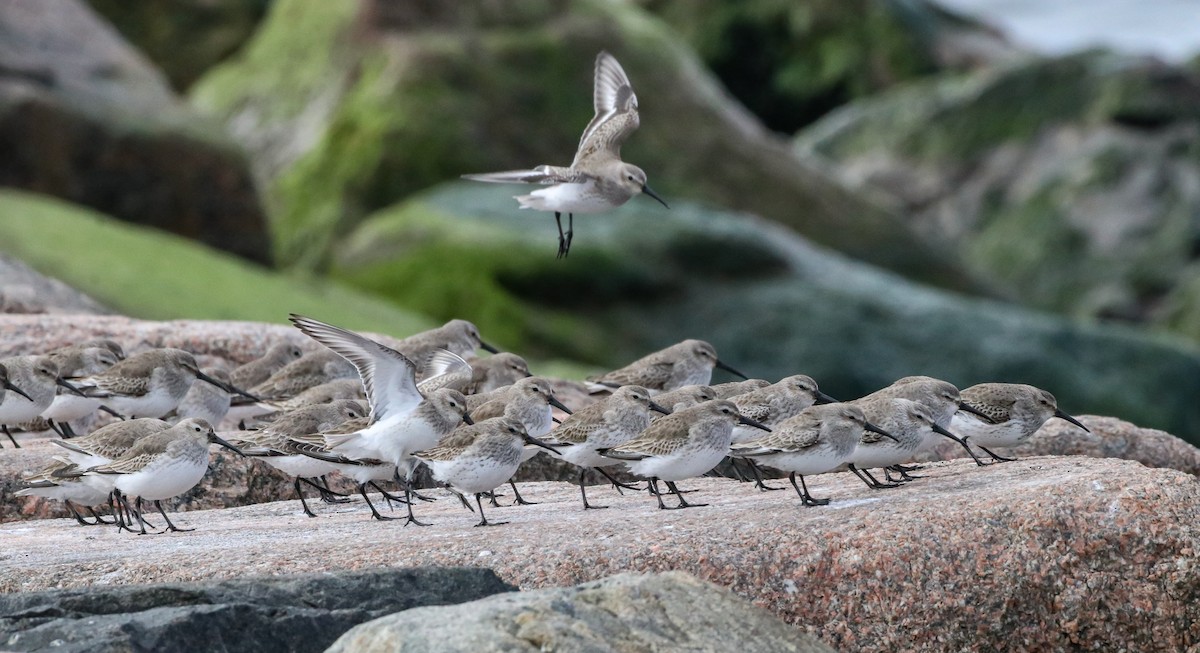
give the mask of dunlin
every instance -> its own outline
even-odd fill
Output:
[[[481,493],[492,491],[513,476],[520,464],[525,445],[530,444],[554,451],[551,446],[530,436],[518,420],[501,417],[482,421],[457,429],[436,446],[413,454],[428,465],[435,480],[447,485],[457,493],[466,507],[471,508],[463,494],[474,494],[481,519],[477,526],[497,525],[507,522],[487,522],[482,506]]]
[[[59,376],[58,366],[50,356],[20,356],[0,360],[0,367],[4,368],[7,379],[4,383],[6,391],[0,398],[0,428],[16,448],[20,446],[8,429],[8,425],[18,425],[35,419],[50,406],[56,395],[56,387],[61,385],[76,391]]]
[[[718,367],[744,379],[745,375],[720,361],[712,345],[702,340],[686,340],[646,356],[622,368],[597,376],[589,377],[589,390],[602,391],[626,385],[636,385],[644,387],[654,393],[669,391],[688,385],[706,385],[710,382],[713,368]]]
[[[912,376],[899,379],[890,385],[862,398],[866,400],[883,397],[892,397],[908,399],[921,404],[930,410],[937,424],[944,429],[950,429],[952,419],[957,411],[976,412],[972,407],[962,402],[958,388],[949,382],[926,376]],[[940,442],[943,435],[931,430],[918,451],[930,449]],[[962,440],[956,438],[979,466],[985,465]],[[911,468],[899,470],[903,473],[911,470]]]
[[[414,361],[423,363],[428,355],[438,349],[445,349],[463,358],[470,358],[480,348],[492,353],[499,353],[498,349],[482,341],[478,328],[468,320],[454,319],[440,327],[415,334],[399,341],[395,349]]]
[[[83,470],[73,463],[56,460],[47,467],[35,473],[24,476],[22,480],[26,487],[16,492],[14,496],[38,496],[63,502],[74,518],[81,526],[113,523],[105,521],[92,507],[107,503],[108,493],[83,482],[78,477]],[[96,521],[89,522],[76,510],[75,503],[89,511]]]
[[[729,453],[733,428],[738,424],[753,426],[765,431],[770,429],[740,414],[734,404],[726,400],[716,400],[697,405],[672,414],[654,423],[635,439],[612,449],[603,449],[598,452],[605,457],[624,462],[631,473],[649,479],[660,509],[672,509],[703,506],[708,504],[689,504],[675,485],[675,481],[701,476],[711,470]],[[679,500],[679,505],[667,508],[656,486],[659,480],[665,481],[668,488]]]
[[[729,398],[737,407],[741,414],[759,423],[773,428],[775,424],[793,416],[812,405],[820,403],[831,403],[836,400],[820,391],[815,380],[806,375],[792,375],[768,386]],[[752,440],[760,436],[761,432],[745,425],[736,425],[733,430],[732,440],[735,444]],[[756,487],[763,491],[778,489],[766,485],[754,459],[747,460],[754,475]]]
[[[320,434],[345,422],[364,418],[368,410],[363,402],[355,400],[339,400],[331,402],[304,406],[281,416],[260,430],[239,433],[236,442],[248,456],[257,458],[294,478],[294,487],[305,514],[312,518],[316,516],[307,505],[301,487],[302,482],[317,488],[325,497],[330,493],[328,488],[317,483],[317,479],[339,469],[337,464],[307,454],[317,453],[326,458],[330,455],[322,437],[317,445],[303,439],[304,436]]]
[[[511,353],[503,352],[489,357],[473,359],[470,363],[473,371],[471,380],[464,390],[464,394],[483,394],[512,384],[523,378],[532,376],[527,363],[522,357]]]
[[[639,386],[627,385],[618,389],[610,396],[576,411],[551,433],[550,439],[559,451],[557,457],[580,467],[580,488],[584,509],[598,509],[608,507],[592,505],[587,501],[584,480],[587,469],[594,468],[601,472],[618,488],[623,487],[616,479],[604,471],[603,467],[619,464],[619,461],[601,455],[600,451],[618,447],[632,440],[651,425],[651,411],[667,414],[668,410],[652,400],[649,391]]]
[[[170,423],[154,418],[140,418],[115,422],[102,427],[85,436],[75,438],[68,440],[50,440],[67,451],[63,459],[76,464],[85,469],[105,464],[122,456],[143,437],[171,428]]]
[[[230,382],[240,388],[251,388],[265,381],[278,371],[290,363],[300,359],[304,355],[304,351],[297,345],[287,342],[278,342],[273,345],[260,357],[236,367],[230,374]]]
[[[317,351],[311,352],[288,364],[273,374],[265,381],[250,388],[250,392],[264,400],[273,401],[284,400],[295,396],[306,390],[331,381],[341,379],[358,379],[357,369],[347,360],[333,351],[324,348]],[[235,400],[235,404],[255,403],[242,400]]]
[[[749,380],[735,381],[711,385],[716,399],[726,399],[772,385],[769,381],[762,379],[747,379]]]
[[[126,354],[121,344],[109,338],[93,338],[76,344],[75,347],[84,348],[91,348],[95,347],[106,348],[116,356],[118,360],[125,360]]]
[[[773,426],[770,434],[732,446],[731,455],[754,459],[763,465],[789,473],[790,480],[805,506],[828,505],[829,499],[816,499],[810,495],[804,480],[804,475],[820,474],[831,471],[850,460],[864,430],[886,435],[868,422],[862,410],[853,404],[843,403],[829,403],[811,406]],[[801,485],[795,484],[798,475]]]
[[[568,415],[572,412],[556,398],[550,380],[539,377],[527,377],[512,384],[512,390],[505,399],[499,399],[487,402],[471,412],[472,418],[478,421],[499,417],[507,417],[521,422],[530,436],[539,438],[549,433],[554,426],[553,417],[553,408],[557,408]],[[515,505],[528,505],[534,503],[523,500],[514,482],[510,478],[509,483],[513,490]],[[522,457],[522,462],[530,459],[543,449],[535,446],[527,446]]]
[[[220,424],[230,409],[231,403],[231,395],[227,388],[208,383],[193,383],[173,413],[173,421],[191,417],[202,419],[215,426]],[[208,376],[223,384],[231,383],[231,375],[225,368],[213,367],[202,371]]]
[[[530,183],[550,186],[526,195],[515,196],[522,208],[554,212],[559,231],[558,258],[567,257],[573,236],[573,214],[605,212],[620,206],[639,193],[644,193],[667,207],[667,203],[647,185],[645,171],[620,159],[620,146],[639,125],[638,104],[629,79],[615,58],[606,52],[600,52],[595,64],[594,99],[595,115],[583,133],[573,163],[568,167],[542,165],[530,170],[518,170],[494,173],[463,175],[467,179],[497,183]],[[565,234],[561,224],[561,213],[568,213],[569,224]]]
[[[305,406],[329,403],[340,400],[366,400],[366,395],[361,381],[356,375],[354,378],[336,379],[305,390],[291,398],[280,400],[269,400],[258,403],[267,411],[267,415],[292,411]]]
[[[1090,432],[1085,426],[1073,417],[1059,409],[1055,397],[1047,391],[1029,385],[1002,383],[983,383],[962,390],[963,403],[971,408],[975,414],[960,412],[953,417],[952,428],[970,442],[977,445],[997,462],[1016,460],[996,455],[987,447],[1012,447],[1023,443],[1049,419],[1055,417],[1065,420],[1086,431]]]
[[[422,395],[438,389],[445,388],[463,392],[469,384],[473,374],[472,366],[460,356],[445,349],[437,349],[426,356],[425,361],[420,367],[421,376],[417,386]]]
[[[80,378],[75,381],[86,396],[100,398],[105,406],[127,417],[162,417],[175,409],[197,379],[229,390],[237,390],[203,373],[193,355],[181,349],[163,348],[150,350],[133,355],[101,373]]]
[[[88,469],[86,475],[114,475],[113,485],[120,493],[126,509],[131,511],[138,520],[141,534],[145,533],[145,523],[141,516],[140,503],[144,500],[152,501],[166,522],[169,531],[191,530],[177,528],[168,518],[160,501],[186,492],[200,482],[209,467],[209,443],[215,443],[240,453],[238,449],[216,435],[210,424],[202,420],[189,418],[166,430],[143,437],[125,454],[109,463]],[[137,502],[133,507],[128,504],[128,497],[135,497]]]
[[[73,437],[76,433],[71,423],[91,416],[100,408],[101,400],[84,396],[60,385],[57,389],[57,393],[50,406],[41,413],[38,423],[26,426],[27,430],[42,430],[46,428],[52,429],[64,437]],[[60,375],[65,379],[73,379],[83,376],[99,373],[118,363],[121,359],[108,347],[101,346],[95,347],[74,346],[61,348],[46,354],[58,364]]]
[[[712,386],[702,385],[689,385],[677,389],[655,395],[655,401],[670,413],[718,398]],[[661,418],[663,414],[650,416],[653,421]]]
[[[862,409],[868,421],[878,428],[865,430],[849,461],[849,469],[871,488],[876,489],[898,486],[893,483],[880,483],[867,471],[871,468],[886,468],[907,461],[922,445],[928,433],[932,431],[945,434],[949,432],[937,425],[933,413],[923,405],[907,399],[888,397],[879,397],[867,400],[857,400],[852,403]]]

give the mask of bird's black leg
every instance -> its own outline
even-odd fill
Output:
[[[568,249],[567,240],[561,225],[561,212],[555,212],[555,218],[559,233],[559,246],[556,258],[561,258],[565,257]]]
[[[69,500],[63,500],[66,506],[74,518],[81,526],[86,526],[95,525],[90,522],[87,522],[77,511],[73,505]]]
[[[525,500],[520,494],[514,482],[510,479],[509,483],[514,493],[514,501],[512,505],[535,505],[539,502],[533,502]]]
[[[481,517],[481,521],[474,526],[492,526],[506,524],[510,522],[491,522],[487,521],[482,508],[481,497],[481,493],[475,493],[476,502],[479,509],[479,513]]]
[[[363,483],[358,485],[359,492],[363,497],[370,509],[372,513],[373,518],[383,521],[397,519],[397,518],[384,516],[378,512],[376,508],[370,500],[366,490],[367,484]]]
[[[573,213],[568,213],[569,221],[569,225],[566,234],[566,247],[563,252],[563,257],[567,257],[573,238]]]
[[[584,481],[586,473],[586,469],[581,469],[579,480],[579,482],[584,509],[604,509],[609,507],[607,506],[600,506],[590,505],[586,497],[586,494]],[[614,479],[614,485],[616,482]]]
[[[115,523],[115,521],[107,521],[96,512],[94,508],[88,506],[87,511],[94,517],[96,521],[96,525],[110,525]]]
[[[593,468],[601,474],[612,483],[613,486],[617,489],[618,493],[623,495],[622,488],[637,491],[641,489],[639,486],[623,483],[619,481],[609,473],[600,467]]]
[[[0,428],[13,444],[14,448],[21,448],[8,428],[7,425],[0,424]]]
[[[298,497],[301,502],[304,513],[311,518],[315,518],[317,516],[307,505],[301,487],[301,477],[296,477],[294,481],[294,487]]]
[[[793,471],[789,477],[791,483],[796,490],[801,499],[803,504],[807,506],[829,505],[831,499],[817,499],[811,496],[807,489],[803,476],[799,474],[800,482],[800,486],[797,486],[796,480],[797,474]]]
[[[865,470],[861,470],[851,463],[848,468],[871,489],[879,489],[900,487],[894,483],[881,483]]]
[[[155,500],[154,504],[166,522],[167,526],[164,532],[169,531],[186,532],[196,530],[193,528],[178,528],[170,521],[161,504],[160,500]]]
[[[496,507],[501,507],[498,501],[498,494],[494,491],[481,493],[482,494],[489,497],[489,505]]]
[[[980,446],[980,449],[986,453],[996,462],[1012,462],[1018,459],[1000,456],[991,451],[984,447]]]
[[[762,491],[767,491],[782,490],[786,488],[767,486],[764,482],[762,477],[761,470],[755,461],[746,459],[754,476],[755,480],[755,487]]]
[[[705,503],[688,503],[683,496],[682,492],[678,489],[673,481],[665,481],[670,491],[675,494],[679,501],[677,508],[704,507],[710,505]]]
[[[313,482],[312,484],[320,491],[322,502],[331,504],[342,503],[347,503],[350,501],[348,494],[334,491],[330,488],[327,478],[325,476],[321,476],[316,479],[319,483]]]
[[[412,506],[413,502],[411,496],[413,492],[410,488],[405,487],[407,510],[407,515],[405,525],[414,524],[418,526],[427,526],[431,523],[422,522],[416,519],[414,515]]]

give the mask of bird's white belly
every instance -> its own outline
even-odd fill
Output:
[[[507,481],[515,474],[520,462],[519,456],[513,463],[498,463],[493,459],[476,458],[463,456],[449,461],[426,461],[435,479],[448,484],[461,492],[473,494],[492,490]]]
[[[831,448],[826,448],[818,451],[783,453],[752,457],[751,459],[763,465],[786,472],[793,472],[803,475],[821,474],[832,470],[847,462],[849,454],[842,455]]]
[[[44,401],[32,402],[13,391],[7,391],[0,406],[0,424],[12,425],[18,424],[32,420],[39,416],[52,402],[55,395],[51,394]]]
[[[700,476],[716,467],[728,452],[728,446],[719,448],[709,447],[687,451],[681,450],[669,456],[653,457],[628,463],[628,468],[633,474],[644,477],[656,477],[665,481],[677,481]]]
[[[176,396],[161,387],[138,397],[115,396],[102,399],[102,403],[128,418],[160,418],[176,408],[183,396]]]
[[[373,481],[388,480],[394,477],[396,470],[396,466],[391,464],[377,465],[358,465],[330,463],[336,467],[336,471],[360,484],[364,484]]]
[[[913,449],[903,448],[888,440],[886,444],[882,442],[869,444],[859,444],[847,462],[852,463],[860,468],[867,469],[885,467],[901,463],[909,459],[913,453]]]
[[[597,448],[589,443],[585,443],[558,448],[560,452],[557,457],[565,461],[581,467],[600,467],[614,465],[625,462],[602,456],[596,452]]]
[[[85,417],[98,410],[101,403],[101,399],[80,396],[73,394],[56,395],[48,408],[41,413],[43,417],[59,422],[68,422]]]
[[[1005,447],[1016,446],[1028,438],[1033,433],[1013,419],[999,424],[988,424],[973,417],[956,415],[951,422],[950,431],[966,439],[969,444],[974,444],[986,447]]]
[[[28,488],[17,491],[16,496],[38,496],[61,501],[69,501],[87,506],[92,506],[104,503],[107,499],[108,491],[101,491],[85,483],[71,481],[48,487]]]
[[[124,494],[148,500],[159,500],[174,497],[189,490],[200,482],[208,468],[207,457],[193,459],[180,459],[156,461],[142,470],[134,473],[119,476],[114,485]]]
[[[596,213],[608,211],[624,203],[628,198],[618,198],[606,199],[596,190],[593,183],[570,183],[558,184],[533,191],[526,195],[516,196],[522,207],[543,211],[551,211],[565,213]]]
[[[318,477],[329,473],[337,469],[336,464],[302,455],[287,455],[285,456],[267,456],[259,458],[271,466],[291,476],[306,478]]]

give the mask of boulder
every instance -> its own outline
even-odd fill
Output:
[[[135,46],[160,68],[175,90],[185,90],[208,69],[240,48],[251,36],[266,12],[270,0],[177,0],[168,4],[148,3],[131,4],[117,0],[86,0],[89,5],[117,28],[125,39]]]
[[[596,489],[592,499],[610,509],[582,511],[576,487],[562,483],[528,483],[521,492],[537,506],[486,508],[489,520],[511,522],[486,529],[450,495],[435,491],[438,501],[417,506],[418,515],[433,525],[421,528],[373,522],[361,500],[341,506],[315,506],[319,518],[304,517],[296,501],[176,514],[172,521],[196,531],[142,536],[60,520],[0,524],[1,593],[153,582],[182,582],[392,566],[484,566],[523,590],[574,585],[622,572],[682,571],[726,588],[841,651],[891,650],[986,651],[1019,645],[1026,649],[1186,650],[1200,644],[1194,625],[1200,622],[1200,566],[1194,562],[1199,533],[1200,485],[1195,476],[1121,460],[1080,457],[1037,457],[981,468],[964,459],[929,464],[924,478],[893,490],[871,490],[848,473],[809,478],[812,494],[833,499],[828,507],[804,508],[793,491],[765,492],[725,479],[694,479],[679,484],[691,501],[711,506],[663,512],[647,494]]]
[[[160,74],[107,23],[79,0],[12,0],[0,4],[0,151],[0,185],[24,188],[56,196],[99,209],[121,219],[177,233],[258,262],[271,261],[270,238],[248,164],[236,144],[225,135],[217,123],[203,119],[172,93]]]
[[[700,12],[687,0],[644,0],[641,4],[681,34],[725,87],[773,131],[791,134],[838,106],[908,81],[948,71],[962,71],[1000,64],[1020,55],[997,30],[923,0],[820,0],[799,5],[787,0],[754,0],[719,3],[719,7]]]
[[[651,184],[670,199],[689,195],[729,207],[754,211],[855,256],[951,287],[976,287],[952,256],[940,255],[912,235],[899,216],[849,192],[818,167],[807,164],[728,96],[687,46],[662,23],[633,3],[588,0],[578,3],[458,2],[453,12],[436,3],[391,3],[380,0],[349,0],[331,3],[279,0],[245,50],[200,79],[190,94],[194,105],[221,118],[238,140],[247,146],[273,207],[278,252],[283,263],[320,268],[337,248],[335,241],[373,211],[459,174],[570,162],[582,131],[593,115],[592,84],[595,53],[609,49],[623,64],[640,96],[641,127],[622,148],[623,156],[647,170]]]
[[[0,252],[0,313],[32,314],[49,313],[100,314],[112,312],[85,294],[56,279],[41,274],[16,258]]]
[[[1026,382],[1052,391],[1067,412],[1109,415],[1190,438],[1200,431],[1200,356],[1192,344],[1120,327],[1075,322],[1003,303],[969,298],[923,286],[834,254],[778,225],[750,216],[679,201],[668,213],[634,201],[610,215],[577,219],[571,256],[563,261],[553,258],[556,233],[552,217],[516,210],[509,189],[455,182],[374,215],[346,239],[331,271],[336,278],[440,319],[466,314],[507,348],[526,355],[563,357],[612,368],[690,336],[711,341],[724,361],[750,376],[773,379],[797,373],[809,374],[833,397],[859,397],[909,374],[928,374],[963,387],[985,381]],[[714,383],[732,379],[718,371]]]
[[[514,590],[489,570],[474,568],[409,568],[247,578],[190,583],[121,585],[0,595],[0,641],[7,650],[81,652],[89,653],[152,650],[279,652],[321,651],[351,626],[397,611],[426,606],[459,603]]]
[[[949,241],[976,274],[994,282],[999,291],[1035,307],[1081,317],[1099,317],[1150,324],[1200,340],[1200,286],[1194,221],[1200,202],[1200,73],[1156,61],[1096,51],[1049,59],[1034,58],[966,76],[920,82],[841,108],[799,134],[797,151],[835,163],[846,182],[861,190],[890,195],[896,208],[911,215],[914,227],[924,234]]]
[[[746,653],[832,653],[833,649],[726,590],[680,571],[657,574],[622,574],[574,587],[536,590],[494,596],[453,606],[416,608],[361,624],[341,636],[327,651],[331,653],[485,653],[494,652],[619,653],[637,651],[686,651],[697,653],[728,651],[731,642],[737,642],[737,650]]]

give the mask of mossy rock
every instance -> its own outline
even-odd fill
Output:
[[[127,2],[123,0],[86,0],[89,5],[117,28],[125,38],[138,48],[164,72],[174,89],[185,90],[208,69],[240,48],[250,37],[266,12],[270,0],[173,0],[169,2]]]
[[[573,358],[598,366],[617,366],[660,347],[692,336],[712,341],[725,361],[751,375],[772,379],[799,372],[810,374],[833,396],[857,397],[909,374],[931,374],[964,386],[985,381],[1027,382],[1052,390],[1069,412],[1116,415],[1141,424],[1191,436],[1200,433],[1200,410],[1193,398],[1200,389],[1200,356],[1195,349],[1172,339],[1143,335],[1132,330],[1075,322],[1007,304],[973,299],[916,284],[825,250],[766,220],[686,202],[676,203],[669,212],[653,202],[635,200],[613,214],[577,220],[570,257],[555,260],[557,232],[550,214],[519,210],[509,188],[459,182],[429,191],[369,218],[339,246],[333,275],[439,319],[459,314],[475,320],[485,334],[502,333],[507,346],[519,352]]]
[[[591,90],[594,58],[599,50],[610,50],[621,60],[639,93],[643,124],[623,148],[623,156],[647,170],[652,185],[670,198],[689,197],[766,216],[852,255],[948,286],[973,287],[951,256],[935,257],[898,216],[849,192],[830,176],[794,157],[785,145],[730,99],[676,34],[635,4],[598,0],[522,3],[459,2],[452,12],[438,6],[397,5],[366,0],[325,3],[279,0],[245,51],[206,75],[192,90],[193,104],[219,116],[251,151],[272,203],[279,261],[317,270],[329,264],[332,245],[371,213],[460,174],[569,161],[592,113]]]
[[[701,12],[692,0],[648,0],[642,5],[668,23],[685,38],[733,95],[775,131],[792,134],[834,108],[910,80],[981,64],[977,57],[968,58],[958,42],[968,38],[989,43],[993,58],[1007,55],[1012,50],[987,28],[929,3],[904,0],[720,0],[708,3]]]
[[[124,315],[148,319],[185,319],[246,320],[285,324],[289,311],[307,314],[354,329],[388,333],[411,333],[434,325],[431,320],[342,285],[319,279],[277,273],[180,237],[123,223],[88,209],[43,196],[12,190],[0,190],[0,252],[14,256],[44,274],[61,280]]]
[[[802,133],[796,144],[805,153],[823,156],[841,166],[845,177],[872,191],[885,190],[910,212],[919,231],[948,237],[977,275],[987,278],[1008,296],[1035,307],[1080,317],[1102,317],[1179,329],[1179,322],[1166,317],[1162,307],[1168,294],[1176,301],[1187,294],[1171,294],[1197,256],[1200,230],[1195,219],[1200,207],[1200,74],[1150,60],[1093,51],[1059,58],[1030,60],[984,73],[911,85],[841,109]]]
[[[270,234],[247,159],[216,121],[203,119],[171,92],[159,73],[79,0],[64,0],[54,3],[0,3],[0,71],[0,150],[0,185],[51,194],[127,221],[171,231],[258,262],[270,262]]]

